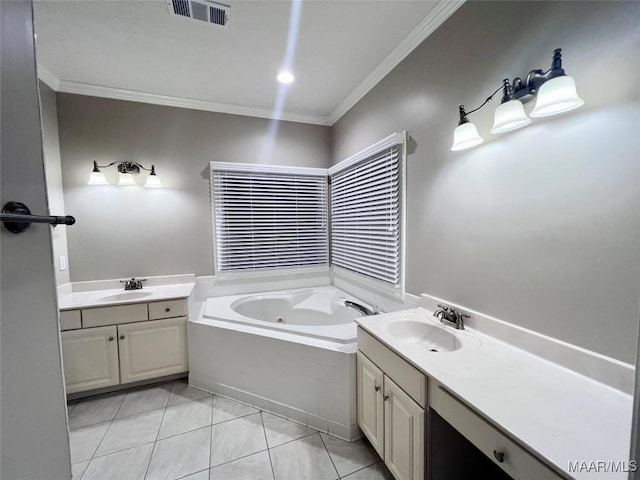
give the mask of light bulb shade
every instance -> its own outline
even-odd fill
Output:
[[[135,186],[136,184],[135,180],[132,174],[130,173],[122,173],[122,171],[119,175],[119,179],[118,186]]]
[[[90,176],[88,181],[88,185],[99,186],[104,186],[108,185],[108,183],[105,176],[102,172],[98,171],[94,171],[90,173]]]
[[[146,188],[160,188],[163,186],[162,185],[158,176],[155,173],[151,173],[147,178],[145,185]]]
[[[541,117],[553,115],[565,112],[579,107],[585,103],[577,94],[575,82],[573,78],[565,75],[554,78],[544,83],[540,88],[537,94],[536,106],[530,114],[531,117]]]
[[[505,133],[525,126],[531,122],[531,120],[525,113],[522,103],[518,100],[510,100],[498,106],[495,112],[493,128],[489,131],[493,134]]]
[[[475,125],[470,122],[459,125],[454,132],[454,140],[450,151],[457,151],[467,149],[483,143],[484,140],[480,136]]]

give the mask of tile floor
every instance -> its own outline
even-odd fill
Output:
[[[189,387],[184,379],[172,382],[104,395],[68,403],[73,480],[144,480],[267,480],[392,480],[391,475],[366,440],[349,443],[280,417],[231,400]]]

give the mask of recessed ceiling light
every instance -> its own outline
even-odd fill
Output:
[[[292,72],[291,72],[287,70],[283,70],[278,73],[277,78],[279,82],[284,84],[288,84],[292,83],[295,79],[295,77]]]

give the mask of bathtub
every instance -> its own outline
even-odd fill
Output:
[[[346,293],[331,286],[309,288],[208,298],[204,304],[200,316],[188,321],[189,362],[190,366],[189,381],[193,386],[240,401],[347,440],[354,440],[361,437],[356,418],[356,325],[353,320],[362,314],[343,305],[346,300],[368,305]]]
[[[345,307],[345,301],[349,300],[366,305],[357,299],[334,287],[325,286],[250,295],[241,295],[209,298],[205,303],[202,314],[204,319],[228,322],[276,332],[286,333],[300,337],[299,341],[305,343],[304,338],[321,340],[343,344],[351,344],[355,349],[356,333],[356,325],[353,320],[362,315],[354,309]],[[295,341],[293,337],[285,338]]]

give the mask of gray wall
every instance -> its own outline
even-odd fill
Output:
[[[33,224],[30,229],[20,234],[14,234],[0,227],[0,283],[1,287],[0,332],[1,369],[0,374],[0,478],[7,480],[71,479],[71,471],[55,286],[52,257],[50,226]],[[0,66],[1,114],[0,181],[1,205],[10,200],[23,201],[35,214],[45,214],[47,207],[34,50],[31,2],[25,1],[0,2],[1,34]]]
[[[328,167],[330,162],[330,129],[326,127],[206,112],[58,93],[58,115],[66,212],[77,218],[77,224],[67,231],[72,281],[185,273],[213,275],[213,258],[208,167],[210,161],[243,162],[316,167]],[[146,166],[154,163],[165,188],[156,190],[139,187],[93,187],[85,185],[94,160],[103,165],[118,160],[138,161]],[[103,171],[112,182],[117,182],[117,173],[113,167]]]
[[[339,161],[392,132],[407,129],[414,142],[408,161],[407,290],[414,294],[425,292],[516,324],[634,364],[638,311],[640,248],[639,186],[640,148],[639,2],[566,2],[468,2],[333,126],[334,161]],[[548,68],[554,47],[563,47],[565,70],[575,78],[585,106],[568,114],[534,121],[528,128],[500,136],[488,134],[499,95],[494,103],[471,117],[486,141],[482,146],[463,152],[450,152],[458,105],[476,108],[506,77],[523,76],[532,68]]]
[[[64,201],[59,140],[56,101],[56,93],[44,83],[40,82],[39,87],[43,151],[47,191],[47,198],[49,210],[52,215],[65,215]],[[56,282],[58,286],[68,283],[70,280],[68,268],[62,272],[59,268],[59,260],[61,255],[68,259],[67,242],[67,226],[59,225],[52,229],[52,240],[54,267],[56,275]]]

